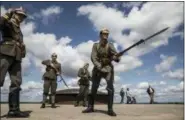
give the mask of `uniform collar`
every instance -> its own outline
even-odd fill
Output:
[[[100,45],[105,46],[108,42],[109,41],[105,41],[101,40],[99,42]]]

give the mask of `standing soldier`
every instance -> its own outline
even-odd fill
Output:
[[[147,92],[150,98],[150,104],[153,104],[154,102],[154,92],[155,92],[153,88],[149,85],[148,90],[147,88]]]
[[[123,89],[123,87],[120,92],[121,100],[120,104],[121,103],[124,103],[124,97],[125,93]]]
[[[114,79],[114,67],[111,62],[113,60],[117,62],[119,62],[119,57],[117,57],[117,53],[115,48],[113,44],[108,42],[108,37],[109,33],[108,29],[102,29],[100,32],[100,42],[93,45],[91,56],[91,59],[94,65],[94,67],[92,73],[92,83],[91,96],[89,100],[89,104],[87,109],[82,112],[85,113],[94,112],[94,100],[97,93],[97,90],[99,86],[101,78],[105,78],[106,82],[107,82],[108,100],[108,115],[112,116],[116,116],[116,114],[113,110],[114,89],[113,85]]]
[[[56,108],[55,103],[55,97],[57,86],[57,75],[60,75],[61,73],[61,64],[56,60],[57,58],[57,54],[53,53],[51,57],[52,57],[52,60],[45,60],[41,62],[43,63],[41,64],[46,65],[46,71],[43,76],[44,84],[43,97],[43,101],[41,107],[41,108],[45,108],[45,104],[49,91],[50,87],[51,89],[51,105],[52,103],[51,107],[54,108]]]
[[[78,106],[81,99],[83,99],[83,106],[85,107],[87,104],[88,93],[89,89],[90,75],[89,71],[88,70],[89,65],[87,62],[84,67],[79,69],[78,76],[79,78],[80,76],[79,82],[78,80],[79,87],[80,85],[79,93],[77,97],[77,102],[76,100],[75,106]]]
[[[4,84],[5,77],[7,72],[9,73],[11,82],[9,89],[9,94],[8,98],[9,110],[7,117],[14,117],[12,118],[21,117],[27,117],[30,115],[28,114],[20,111],[20,93],[22,81],[22,73],[21,68],[22,58],[24,58],[26,54],[25,44],[24,43],[23,39],[23,35],[20,28],[20,24],[24,21],[27,16],[25,12],[21,6],[20,8],[16,9],[9,10],[4,16],[1,16],[0,21],[0,30],[2,35],[2,39],[4,39],[0,41],[0,86],[1,88]]]

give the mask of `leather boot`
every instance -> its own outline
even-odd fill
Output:
[[[91,95],[89,99],[88,105],[87,109],[83,110],[82,113],[89,113],[94,112],[94,95]]]
[[[52,103],[51,108],[56,108],[55,103],[55,96],[53,96],[55,95],[51,96],[51,105]]]
[[[116,113],[112,110],[108,110],[108,115],[112,116],[116,116]]]
[[[47,95],[43,95],[43,99],[42,104],[40,108],[45,108],[45,103],[47,99]]]
[[[9,95],[9,108],[10,106],[9,111],[7,115],[8,118],[25,118],[29,117],[29,114],[28,114],[24,112],[20,111],[20,106],[19,108],[20,104],[20,90],[19,89],[15,89],[15,87],[13,92],[12,90],[10,94]]]
[[[114,95],[114,91],[115,90],[111,89],[109,90],[108,91],[108,115],[112,116],[116,116],[116,114],[113,110],[113,103]]]
[[[76,101],[74,105],[75,107],[79,106],[79,101]]]
[[[94,110],[93,106],[87,106],[89,107],[81,112],[84,113],[89,113],[94,112]]]

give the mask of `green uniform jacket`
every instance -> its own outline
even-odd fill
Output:
[[[11,15],[8,13],[3,16],[3,18],[1,15],[0,22],[0,30],[2,34],[2,41],[0,41],[0,54],[8,55],[9,56],[16,57],[16,60],[20,61],[25,57],[26,53],[26,51],[25,46],[21,46],[22,43],[23,45],[23,35],[21,31],[20,27],[18,27],[11,22],[10,21]]]
[[[78,77],[80,77],[79,84],[82,85],[89,85],[90,75],[89,71],[83,68],[80,68],[78,72]],[[88,77],[85,77],[86,76]]]
[[[102,63],[100,62],[104,60],[102,59],[106,59],[110,60],[110,64],[107,65],[110,66],[112,69],[113,67],[113,66],[111,62],[111,57],[116,54],[117,54],[117,52],[113,44],[111,43],[107,43],[108,45],[107,49],[106,47],[103,47],[99,44],[101,43],[94,43],[93,46],[91,56],[91,61],[93,62],[94,66],[94,68],[98,69],[99,71],[102,67]],[[113,61],[119,62],[119,60],[115,60]]]
[[[54,69],[54,68],[50,66],[52,62],[51,60],[45,60],[41,62],[43,63],[41,64],[46,65],[46,71],[43,76],[43,79],[51,79],[56,80],[57,78],[57,71],[58,71],[60,75],[61,73],[61,64],[59,62],[53,63],[56,69]]]

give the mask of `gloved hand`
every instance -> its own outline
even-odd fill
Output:
[[[115,55],[113,56],[113,60],[119,62],[120,61],[120,57],[119,57]]]

